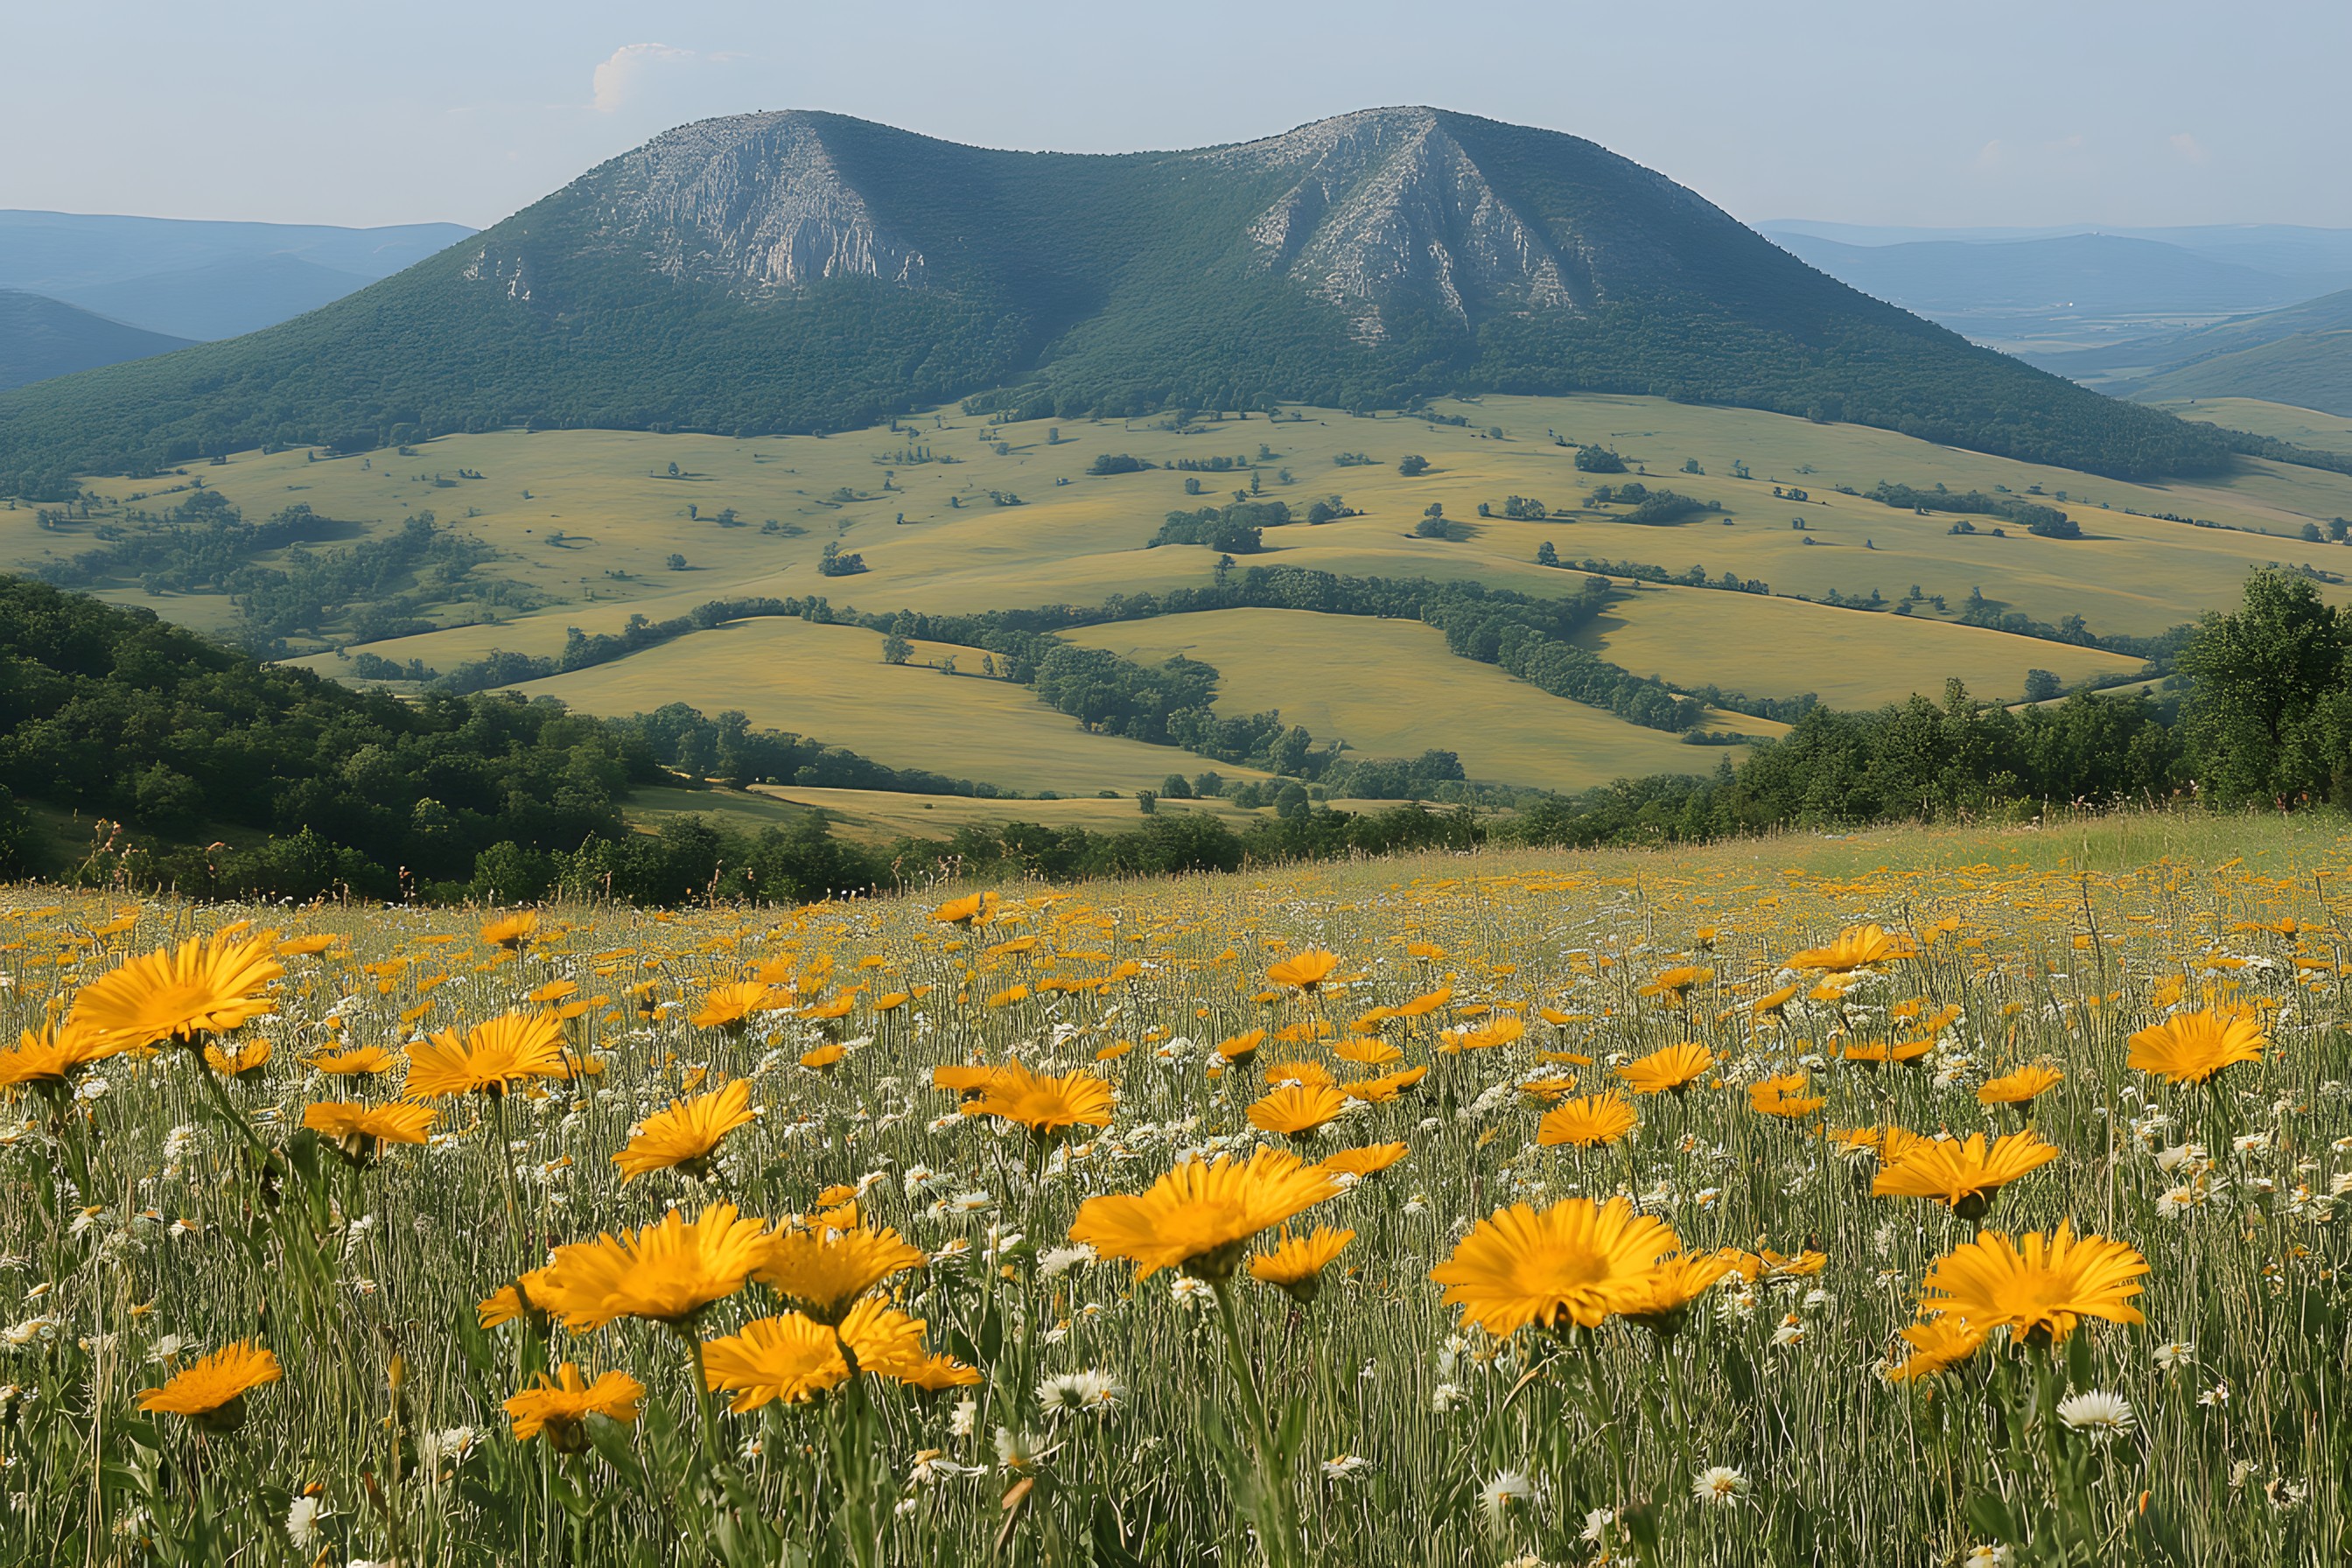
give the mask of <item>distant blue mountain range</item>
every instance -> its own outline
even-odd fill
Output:
[[[363,228],[188,220],[0,209],[0,289],[60,302],[73,310],[37,310],[20,300],[11,302],[5,321],[16,342],[0,347],[0,386],[17,384],[35,368],[54,375],[257,330],[327,304],[452,245],[473,232],[454,223]]]

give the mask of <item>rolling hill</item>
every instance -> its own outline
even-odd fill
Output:
[[[1641,393],[1876,426],[1938,442],[2126,477],[2220,472],[2230,461],[2227,441],[2210,429],[2088,394],[1836,283],[1668,179],[1582,139],[1432,109],[1386,109],[1345,115],[1255,143],[1110,156],[996,152],[958,145],[835,115],[793,110],[685,126],[612,161],[489,230],[307,316],[231,342],[0,399],[0,490],[52,491],[72,472],[142,470],[268,444],[327,443],[346,450],[520,425],[755,435],[853,428],[947,399],[983,395],[977,410],[1062,416],[1302,402],[1362,409],[1445,393]]]
[[[229,337],[282,321],[404,268],[472,232],[459,225],[429,223],[364,228],[89,215],[0,209],[0,287],[41,294],[168,336],[195,341]]]
[[[54,299],[0,288],[0,390],[58,376],[188,347],[185,340],[146,331]]]
[[[2343,290],[2290,307],[2179,332],[2153,335],[2103,350],[2045,357],[2043,364],[2118,395],[2148,401],[2214,398],[2258,399],[2340,416],[2352,416],[2352,290]]]
[[[2213,259],[2173,245],[2119,236],[2091,234],[1997,242],[1913,241],[1882,246],[1856,245],[1791,233],[1780,241],[1800,258],[1865,292],[1937,320],[2005,311],[2071,310],[2089,314],[2258,310],[2291,303],[2304,297],[2298,282],[2242,265]]]
[[[225,258],[194,266],[60,290],[59,299],[137,324],[155,327],[194,341],[217,341],[254,331],[323,306],[369,285],[370,278],[325,267],[295,255],[276,254]]]

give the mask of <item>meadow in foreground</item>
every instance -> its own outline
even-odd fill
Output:
[[[2131,870],[2095,871],[1990,834],[1899,868],[1827,873],[1769,846],[1668,857],[1495,857],[763,910],[242,910],[0,891],[0,1550],[8,1561],[253,1563],[1877,1563],[2340,1562],[2347,1332],[2336,1205],[2352,1182],[2340,851],[2308,833],[2249,867],[2204,844]]]

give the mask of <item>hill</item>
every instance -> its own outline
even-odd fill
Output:
[[[390,275],[464,238],[471,230],[454,224],[421,224],[364,228],[0,210],[0,285],[58,299],[141,327],[189,340],[220,339],[282,321]]]
[[[2285,281],[2304,299],[2352,285],[2352,229],[2286,225],[2216,225],[2135,227],[2074,226],[2031,227],[1923,227],[1854,225],[1779,218],[1757,224],[1759,232],[1785,246],[1794,240],[1819,239],[1853,247],[1880,248],[1917,244],[1951,244],[1983,247],[2095,237],[2146,242],[2180,251],[2207,261],[2246,268]]]
[[[65,374],[165,353],[189,345],[184,340],[149,331],[64,302],[17,290],[0,289],[0,389],[15,387]]]
[[[325,267],[296,256],[279,254],[229,258],[62,291],[60,296],[90,310],[196,341],[216,341],[259,330],[325,305],[368,286],[370,278]]]
[[[2221,472],[2230,461],[2223,437],[2155,412],[2096,397],[1854,291],[1797,261],[1682,186],[1587,141],[1448,111],[1398,108],[1346,115],[1258,142],[1187,152],[1087,156],[972,149],[828,113],[782,112],[707,121],[666,133],[464,243],[309,316],[168,362],[0,397],[0,490],[50,492],[71,472],[144,470],[264,444],[329,443],[347,450],[516,425],[763,434],[852,428],[946,399],[987,393],[980,408],[1061,416],[1296,403],[1391,408],[1438,393],[1636,392],[1878,426],[1939,442],[2126,476]]]
[[[2147,401],[2210,398],[2258,399],[2340,416],[2352,415],[2352,290],[2344,290],[2291,307],[2184,331],[2151,336],[2101,351],[2046,357],[2044,364],[2116,395]]]
[[[2303,297],[2295,281],[2159,242],[2111,235],[2086,234],[2039,239],[1992,242],[1917,241],[1881,246],[1860,246],[1801,235],[1785,236],[1780,242],[1805,261],[1874,296],[1935,319],[2000,311],[2071,310],[2085,313],[2246,311],[2288,304]]]
[[[2137,679],[2172,629],[2234,599],[2249,571],[2277,562],[2351,599],[2346,546],[2302,536],[2352,513],[2352,476],[2253,459],[2214,481],[2141,485],[1958,450],[1868,427],[1642,397],[1590,395],[1432,402],[1423,417],[1292,407],[1278,416],[1009,421],[946,409],[856,432],[755,439],[611,431],[497,432],[339,458],[305,449],[245,454],[152,479],[89,478],[73,507],[0,508],[0,564],[157,612],[342,679],[524,686],[615,717],[677,700],[822,736],[887,762],[1021,791],[1132,791],[1212,766],[1238,779],[1251,757],[1143,756],[1127,734],[1086,733],[1021,685],[985,678],[987,616],[1065,606],[1072,640],[1150,660],[1181,651],[1219,671],[1218,716],[1273,710],[1350,760],[1453,751],[1470,782],[1575,790],[1632,773],[1709,772],[1740,748],[1685,743],[1678,710],[1663,727],[1629,711],[1651,676],[1719,710],[1690,733],[1774,735],[1808,692],[1843,710],[1941,693],[1951,677],[1981,699],[2021,700],[2044,670],[2063,688]],[[1202,604],[1175,605],[1258,569],[1370,582],[1481,584],[1549,602],[1578,600],[1593,573],[1616,585],[1600,614],[1556,635],[1636,679],[1565,695],[1452,650],[1430,627],[1393,625],[1394,601]],[[1256,543],[1221,577],[1216,549],[1154,542],[1172,512],[1264,507]],[[1632,483],[1675,491],[1717,509],[1660,523],[1596,493]],[[879,651],[900,610],[926,618],[908,668],[888,668]],[[852,624],[788,624],[758,603],[815,599]],[[2031,506],[2063,514],[2083,537],[2035,536],[2013,514]],[[1579,468],[1586,446],[1622,460],[1623,476]],[[404,521],[432,513],[431,543],[413,548]],[[1417,728],[1410,745],[1393,737],[1401,709]],[[1442,538],[1421,531],[1432,505],[1445,520]],[[1179,626],[1250,629],[1175,637]]]

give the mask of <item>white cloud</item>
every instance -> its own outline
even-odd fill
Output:
[[[654,42],[624,45],[593,68],[592,87],[593,106],[599,113],[615,113],[638,93],[649,70],[662,64],[688,62],[699,58],[695,51]]]
[[[2191,164],[2202,166],[2211,163],[2211,155],[2191,132],[2182,132],[2168,137],[2168,143],[2180,157]]]

